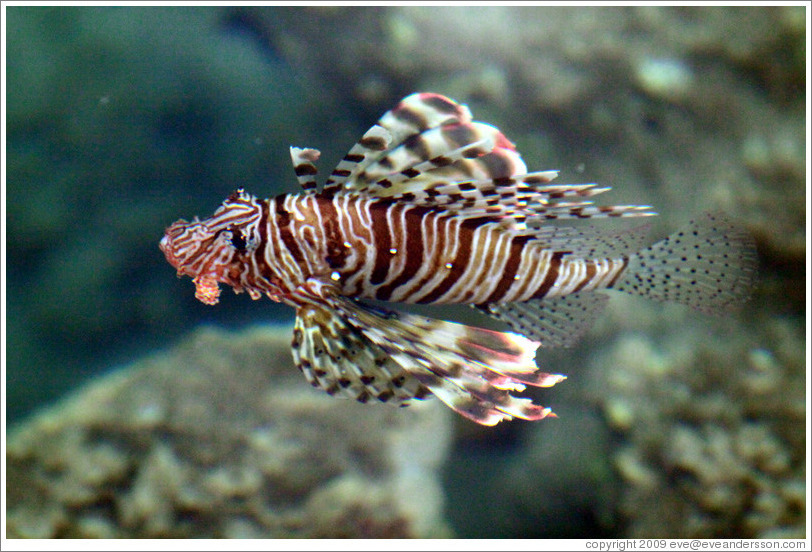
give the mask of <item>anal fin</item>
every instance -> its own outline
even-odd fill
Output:
[[[573,345],[589,328],[608,302],[609,297],[603,293],[576,294],[560,297],[536,299],[524,302],[477,306],[480,310],[497,319],[505,322],[516,332],[540,342],[542,347],[568,347]]]

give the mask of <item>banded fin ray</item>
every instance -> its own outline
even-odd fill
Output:
[[[312,148],[306,148],[290,147],[290,153],[292,162],[297,179],[301,187],[306,191],[312,191],[316,190],[317,184],[316,178],[318,171],[315,163],[317,162],[320,156],[320,151]]]
[[[457,162],[476,159],[485,156],[498,148],[513,151],[513,147],[498,129],[488,124],[477,122],[468,123],[448,124],[411,136],[402,143],[391,149],[355,175],[355,184],[371,195],[377,196],[380,190],[395,187],[406,180],[414,180],[413,184],[430,177],[429,173],[438,170],[445,178],[457,180],[471,178],[477,168],[488,177],[492,173],[482,164],[464,164],[465,172],[454,166]],[[492,177],[508,176],[503,165],[508,165],[508,160],[492,168],[497,172]],[[527,169],[521,162],[522,171]],[[520,159],[514,151],[514,157]],[[425,181],[418,185],[425,186]]]
[[[327,194],[334,193],[343,189],[351,190],[355,188],[352,183],[347,183],[354,174],[370,163],[372,159],[381,152],[388,151],[393,141],[391,133],[377,123],[367,131],[342,159],[326,181],[323,192]]]
[[[343,158],[331,175],[324,189],[328,194],[341,191],[441,208],[467,218],[513,219],[507,226],[518,224],[519,229],[542,224],[550,220],[647,216],[653,214],[647,206],[595,206],[585,199],[610,189],[592,184],[566,185],[549,185],[557,171],[540,171],[529,173],[515,146],[495,126],[471,120],[471,114],[467,107],[437,94],[413,94],[385,114]],[[300,163],[300,168],[309,171],[312,166]],[[313,183],[306,182],[309,190]]]
[[[406,191],[411,191],[443,184],[452,184],[466,182],[476,183],[480,182],[484,185],[498,186],[509,185],[508,179],[515,176],[528,176],[526,165],[513,144],[498,131],[491,136],[495,142],[493,147],[489,152],[477,157],[467,157],[456,159],[453,163],[437,166],[429,171],[423,169],[420,175],[413,176],[399,185],[399,189]]]
[[[543,223],[553,220],[561,220],[572,219],[577,220],[611,218],[625,218],[657,216],[648,206],[627,205],[605,206],[597,206],[588,201],[542,204],[529,204],[523,195],[513,195],[509,189],[505,193],[498,189],[495,193],[489,192],[489,196],[477,191],[473,193],[456,195],[447,199],[440,197],[439,201],[447,202],[434,205],[432,200],[426,201],[425,206],[435,207],[462,219],[479,219],[483,222],[500,222],[518,235],[542,238],[549,236],[549,226]],[[579,247],[593,249],[604,239]],[[622,241],[622,237],[619,233],[617,237],[621,239],[620,246],[625,249],[627,245]],[[411,194],[405,194],[402,199],[411,201]],[[538,194],[542,197],[532,197],[537,201],[543,201],[543,194]],[[570,250],[572,246],[562,246],[562,250]],[[559,236],[558,243],[565,241]],[[460,189],[464,189],[464,182]],[[573,232],[572,237],[577,240]]]
[[[331,374],[348,367],[333,358],[336,351],[342,352],[346,345],[333,343],[340,335],[358,353],[348,355],[365,376],[374,376],[376,381],[383,371],[372,359],[385,359],[386,375],[401,371],[409,376],[399,389],[400,393],[390,388],[394,402],[406,402],[410,399],[405,390],[419,394],[421,389],[428,389],[450,407],[465,417],[484,425],[493,425],[504,419],[520,418],[534,420],[553,415],[550,409],[534,404],[530,399],[512,396],[511,392],[524,390],[525,385],[548,387],[563,380],[564,376],[539,372],[534,361],[534,352],[538,344],[520,335],[477,328],[409,314],[389,312],[369,308],[345,297],[320,293],[322,305],[301,308],[297,317],[297,327],[300,331],[294,341],[297,361],[313,385],[338,394],[341,386]],[[351,397],[360,386],[346,385]]]
[[[410,399],[422,399],[430,393],[417,379],[412,377],[384,351],[364,337],[360,331],[327,307],[308,303],[298,309],[294,329],[292,347],[295,364],[312,386],[320,388],[329,394],[354,399],[363,403],[371,399],[405,405]]]
[[[529,215],[526,221],[528,225],[541,225],[551,220],[578,219],[604,218],[637,217],[655,216],[656,214],[649,205],[628,205],[598,206],[592,205],[588,202],[564,202],[551,205],[537,205],[528,207]]]
[[[394,109],[386,113],[344,157],[328,179],[324,192],[334,193],[340,190],[357,192],[376,197],[389,198],[442,183],[494,180],[498,185],[502,180],[528,172],[515,146],[498,129],[489,124],[471,121],[471,114],[467,107],[437,94],[415,94],[406,98]]]
[[[348,152],[330,176],[325,185],[324,192],[331,193],[341,190],[361,190],[369,183],[356,180],[357,175],[392,149],[398,146],[411,136],[418,135],[424,131],[445,125],[462,124],[471,122],[471,114],[467,107],[438,94],[430,93],[415,93],[405,98],[394,108],[385,113]]]
[[[523,205],[530,201],[546,201],[559,193],[558,189],[552,194],[548,195],[538,183],[550,181],[557,176],[557,171],[541,171],[513,177],[500,179],[451,181],[435,180],[428,185],[418,179],[412,179],[390,196],[394,200],[408,201],[420,205],[445,208],[456,212],[461,209],[480,208],[512,208],[518,211],[523,209]],[[595,195],[583,190],[581,196]]]
[[[595,206],[587,199],[611,189],[590,184],[564,185],[541,185],[555,178],[557,171],[541,171],[499,180],[467,181],[448,183],[440,182],[424,188],[397,194],[391,198],[420,205],[442,208],[459,216],[474,217],[490,215],[499,218],[509,217],[522,224],[524,235],[541,236],[550,231],[549,220],[654,216],[649,206]]]
[[[526,385],[549,387],[565,378],[559,375],[543,373],[536,368],[533,358],[537,344],[517,334],[503,333],[412,315],[399,313],[396,320],[389,318],[381,319],[385,324],[366,318],[371,325],[363,332],[369,339],[389,352],[392,357],[442,401],[463,416],[483,425],[494,425],[500,421],[516,417],[528,420],[537,420],[554,414],[550,409],[534,404],[531,399],[514,397],[510,391],[523,391]]]

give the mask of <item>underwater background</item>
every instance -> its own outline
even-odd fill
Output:
[[[285,537],[805,537],[806,509],[806,204],[806,14],[803,7],[389,7],[7,7],[6,319],[7,507],[9,537]],[[292,309],[226,292],[214,309],[195,300],[192,282],[178,279],[156,246],[166,226],[179,218],[206,217],[238,186],[260,197],[297,191],[287,147],[318,147],[324,175],[387,108],[414,91],[435,91],[469,105],[476,119],[496,125],[516,144],[530,170],[560,169],[559,181],[612,185],[606,203],[650,204],[662,215],[651,221],[652,243],[705,210],[721,210],[756,236],[761,274],[751,302],[727,317],[709,317],[679,307],[618,295],[578,346],[539,352],[539,367],[570,378],[551,390],[529,392],[558,414],[560,419],[483,428],[458,417],[434,399],[409,410],[332,399],[307,385],[290,360]],[[489,325],[466,309],[435,310],[444,316]]]

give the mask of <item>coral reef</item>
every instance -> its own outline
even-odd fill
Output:
[[[145,359],[97,381],[19,427],[9,436],[7,453],[8,487],[7,529],[9,537],[130,537],[360,537],[442,537],[450,534],[441,512],[443,501],[437,470],[447,454],[451,414],[436,401],[427,401],[402,410],[383,405],[366,405],[330,397],[307,387],[289,359],[290,327],[260,327],[236,334],[202,328],[173,349]]]
[[[619,510],[624,534],[629,537],[714,538],[805,538],[806,506],[806,417],[804,337],[791,321],[775,319],[753,325],[746,334],[721,321],[711,324],[686,318],[681,336],[659,339],[639,332],[627,332],[592,358],[592,393],[619,439],[611,458],[623,481]]]

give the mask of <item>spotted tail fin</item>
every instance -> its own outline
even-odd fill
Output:
[[[722,216],[714,214],[704,214],[684,228],[646,249],[629,257],[628,265],[621,278],[613,287],[620,290],[658,300],[680,303],[709,314],[720,314],[747,299],[756,277],[756,252],[753,240],[745,231],[729,222]]]

